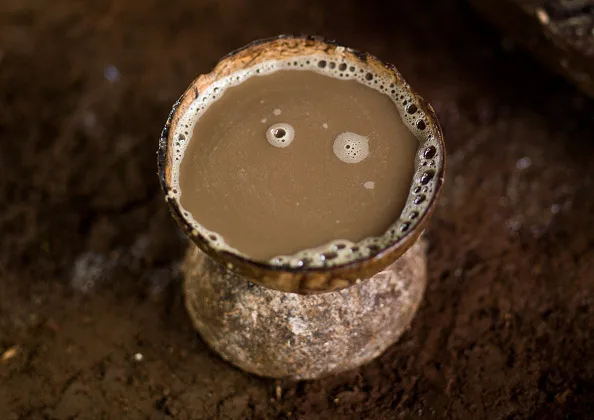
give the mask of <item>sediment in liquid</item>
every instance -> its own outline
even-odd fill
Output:
[[[409,192],[414,169],[415,155],[419,142],[403,120],[392,98],[359,82],[329,77],[312,71],[294,70],[282,70],[262,76],[254,76],[227,90],[203,112],[197,121],[184,152],[179,171],[180,203],[200,225],[213,232],[218,240],[252,258],[266,261],[278,255],[290,255],[305,249],[317,247],[338,239],[356,242],[371,236],[381,236],[399,217]],[[337,141],[347,144],[349,139],[365,143],[367,154],[363,159],[349,162],[339,156],[334,149]],[[288,124],[293,130],[290,144],[285,147],[274,147],[267,137],[267,130],[277,124]]]

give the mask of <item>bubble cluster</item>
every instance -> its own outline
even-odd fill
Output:
[[[365,159],[369,154],[369,143],[368,138],[351,132],[345,132],[337,136],[333,144],[333,152],[340,160],[346,163],[358,163]]]
[[[271,145],[275,147],[284,148],[290,145],[294,138],[294,128],[290,124],[286,123],[277,123],[268,128],[266,132],[266,137],[268,141]]]
[[[296,267],[329,267],[371,256],[402,239],[412,230],[429,205],[437,182],[436,170],[442,166],[443,158],[438,141],[435,136],[437,128],[432,125],[414,96],[410,94],[405,84],[390,73],[378,74],[370,69],[365,62],[347,59],[344,50],[336,49],[337,56],[331,56],[321,52],[317,55],[265,61],[251,67],[243,69],[216,81],[200,92],[195,90],[195,99],[180,117],[172,135],[171,152],[172,186],[167,196],[167,200],[175,200],[182,209],[185,219],[192,225],[193,234],[202,236],[214,248],[246,256],[241,252],[228,245],[223,237],[207,229],[194,219],[180,204],[179,170],[184,153],[196,123],[212,103],[219,99],[227,89],[240,84],[253,76],[270,74],[280,70],[306,70],[343,80],[354,80],[390,97],[397,108],[404,123],[419,141],[419,150],[415,163],[415,172],[409,195],[400,218],[381,237],[370,237],[356,243],[342,239],[335,240],[316,248],[307,249],[290,256],[278,256],[270,260],[269,264]],[[367,157],[369,150],[367,138],[353,133],[343,133],[335,139],[333,151],[343,162],[352,163],[359,162]],[[287,147],[293,139],[295,130],[288,124],[281,123],[271,126],[266,133],[267,141],[275,147]],[[277,107],[271,111],[274,116],[280,116],[281,110]],[[370,189],[371,181],[367,181],[363,187]],[[285,131],[270,131],[274,128]],[[329,128],[324,122],[323,128]]]

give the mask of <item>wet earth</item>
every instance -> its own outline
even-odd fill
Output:
[[[594,417],[594,187],[591,165],[594,155],[594,104],[480,19],[465,2],[430,0],[392,2],[268,1],[79,1],[2,0],[0,14],[0,419],[347,419],[440,418],[463,419],[580,419]],[[209,70],[220,56],[252,40],[285,32],[321,34],[395,63],[408,80],[434,106],[443,126],[449,154],[446,187],[427,234],[430,244],[429,289],[410,330],[381,357],[360,369],[319,381],[288,383],[254,377],[235,369],[210,352],[191,327],[181,296],[179,265],[187,245],[167,211],[156,177],[156,141],[171,105],[196,75]]]

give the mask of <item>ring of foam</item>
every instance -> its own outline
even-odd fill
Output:
[[[279,148],[283,148],[288,147],[294,138],[294,128],[290,124],[286,123],[277,123],[268,128],[266,132],[266,137],[268,141],[271,145]]]
[[[330,57],[321,53],[316,55],[266,61],[251,67],[240,70],[211,84],[195,99],[181,116],[172,134],[173,138],[171,188],[168,193],[168,198],[175,200],[187,222],[191,224],[194,234],[200,233],[214,249],[230,252],[248,258],[249,256],[230,246],[218,233],[208,230],[197,221],[192,216],[180,203],[181,190],[179,184],[180,164],[196,123],[213,102],[219,99],[226,89],[239,85],[250,77],[270,74],[280,70],[304,70],[313,71],[331,77],[348,80],[355,80],[388,96],[393,100],[405,124],[419,141],[420,145],[415,161],[415,171],[409,195],[400,217],[388,229],[385,234],[379,237],[368,237],[356,243],[341,238],[315,248],[306,249],[289,256],[277,256],[267,262],[274,266],[286,266],[294,268],[309,267],[313,268],[330,267],[348,263],[374,254],[403,238],[413,228],[432,202],[429,198],[438,186],[438,168],[442,168],[444,157],[441,152],[438,130],[420,108],[414,96],[410,94],[403,82],[397,82],[394,75],[380,76],[370,71],[364,64],[343,58]]]

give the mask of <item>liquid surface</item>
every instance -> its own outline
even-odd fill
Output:
[[[181,163],[179,179],[181,205],[204,227],[221,235],[228,245],[255,259],[266,260],[278,255],[290,255],[304,249],[318,247],[338,238],[356,242],[371,236],[380,236],[398,219],[406,201],[413,176],[415,154],[419,143],[411,131],[405,126],[395,105],[390,97],[353,80],[340,80],[310,71],[283,70],[264,76],[255,76],[228,90],[204,112],[197,122]],[[341,158],[341,153],[336,151],[337,143],[344,147],[353,144],[368,150],[363,159]],[[273,133],[291,140],[274,145]],[[277,131],[285,127],[294,130]]]

